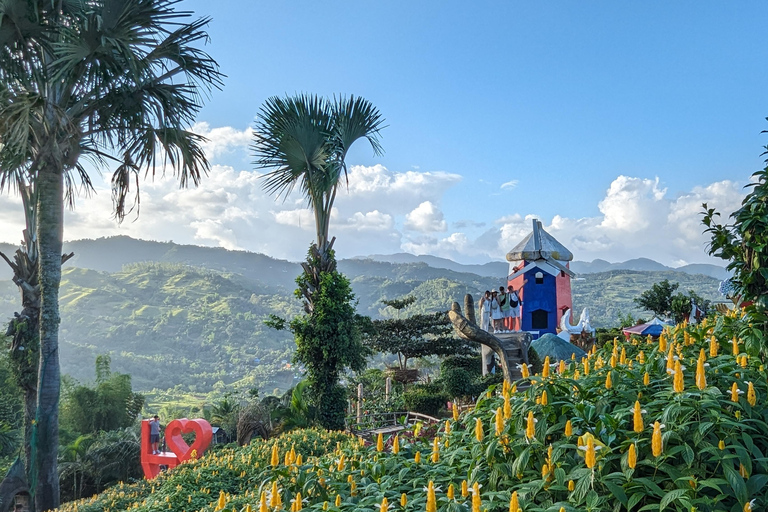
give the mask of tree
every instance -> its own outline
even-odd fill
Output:
[[[652,285],[651,289],[647,290],[641,294],[639,298],[634,299],[635,302],[646,310],[653,312],[658,317],[669,317],[672,313],[672,296],[679,286],[678,283],[671,284],[667,278],[659,283]]]
[[[37,510],[57,508],[59,496],[56,456],[60,372],[58,358],[58,292],[61,275],[64,203],[73,204],[76,180],[87,190],[92,184],[80,157],[87,156],[97,167],[115,161],[112,183],[116,216],[121,219],[138,204],[138,178],[141,172],[153,175],[170,164],[182,185],[197,184],[208,166],[201,147],[202,138],[185,129],[193,120],[200,107],[200,93],[222,84],[216,63],[196,46],[208,38],[203,29],[208,19],[185,22],[190,13],[175,11],[176,0],[95,0],[87,2],[52,2],[41,0],[9,0],[0,4],[0,141],[0,183],[9,184],[23,176],[35,185],[39,258],[40,306],[39,338],[40,356],[34,450],[33,494]],[[133,206],[126,204],[131,193],[135,197]]]
[[[364,343],[373,350],[397,355],[400,369],[405,371],[409,359],[430,356],[442,356],[471,353],[472,349],[466,342],[456,337],[453,332],[453,326],[448,320],[446,312],[427,314],[416,314],[408,317],[373,321],[371,333],[364,337]]]
[[[346,156],[351,146],[361,138],[368,139],[376,155],[382,151],[377,138],[384,122],[379,112],[369,101],[359,97],[336,97],[331,101],[310,94],[283,98],[271,97],[261,108],[252,149],[256,158],[256,169],[270,169],[263,177],[265,190],[284,199],[298,186],[313,212],[316,226],[316,241],[310,247],[306,263],[302,263],[303,272],[297,279],[297,296],[303,299],[306,316],[295,319],[289,324],[297,343],[296,360],[305,364],[312,398],[319,412],[320,424],[329,429],[339,429],[344,427],[344,390],[338,384],[338,377],[345,367],[356,369],[364,365],[364,349],[360,342],[360,334],[351,302],[354,298],[348,280],[337,271],[333,244],[335,239],[329,239],[331,213],[341,179],[347,176]]]
[[[255,137],[252,149],[256,158],[255,165],[257,169],[271,169],[263,176],[265,191],[285,199],[298,186],[313,212],[316,226],[316,242],[310,250],[312,262],[302,264],[308,279],[300,287],[307,313],[311,313],[314,303],[314,293],[317,289],[321,272],[334,270],[336,266],[332,253],[333,240],[329,239],[329,232],[331,213],[342,176],[347,177],[346,156],[351,146],[360,138],[368,139],[376,155],[382,153],[378,137],[383,121],[380,113],[371,103],[360,97],[335,97],[333,102],[314,95],[305,94],[286,98],[270,97],[261,108],[255,131]]]

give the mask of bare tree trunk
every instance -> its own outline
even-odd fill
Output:
[[[58,333],[60,321],[58,301],[62,261],[63,229],[63,174],[60,166],[49,163],[38,172],[38,212],[39,274],[41,290],[40,329],[40,363],[38,375],[38,394],[36,420],[32,444],[35,479],[30,483],[33,488],[36,509],[41,512],[57,508],[60,503],[59,481],[57,466],[57,455],[59,442],[58,421],[60,390],[60,371],[58,345]]]

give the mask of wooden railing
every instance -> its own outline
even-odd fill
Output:
[[[441,420],[437,418],[416,412],[402,411],[396,412],[388,412],[365,415],[360,418],[354,416],[346,418],[347,430],[355,434],[363,437],[380,433],[393,433],[410,427],[419,422],[429,424],[437,423]]]

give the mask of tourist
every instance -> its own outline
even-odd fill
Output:
[[[486,289],[484,296],[479,300],[480,318],[481,321],[480,326],[482,330],[489,331],[490,326],[491,314],[491,292]]]
[[[498,291],[492,291],[490,311],[491,313],[491,318],[493,325],[494,333],[499,333],[502,329],[502,320],[503,318],[498,299]]]
[[[152,448],[152,454],[160,454],[160,451],[158,450],[160,431],[160,427],[159,416],[155,415],[149,422],[150,428],[150,441]]]
[[[521,310],[521,306],[522,302],[517,292],[512,285],[508,285],[508,300],[510,308],[510,315],[509,313],[510,323],[509,327],[513,331],[520,331],[522,327]],[[528,281],[524,281],[524,284]]]
[[[501,322],[500,320],[502,332],[508,331],[507,320],[509,318],[511,309],[510,304],[508,299],[508,295],[505,291],[504,286],[500,286],[499,289],[498,299],[501,311],[502,317]]]

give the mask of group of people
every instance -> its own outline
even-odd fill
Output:
[[[505,286],[500,286],[498,291],[494,291],[486,290],[479,302],[480,314],[480,327],[488,332],[492,332],[497,333],[519,331],[521,328],[521,309],[522,301],[518,293],[513,286],[509,285],[505,291]]]

